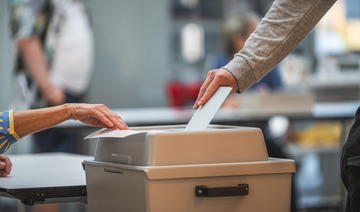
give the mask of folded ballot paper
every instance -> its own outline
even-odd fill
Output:
[[[216,113],[224,102],[227,97],[230,93],[232,89],[231,87],[220,87],[215,93],[209,100],[207,103],[197,109],[190,120],[185,129],[185,131],[201,131],[206,130],[208,126],[214,117]],[[104,137],[126,137],[132,135],[138,134],[155,132],[164,131],[164,130],[118,130],[104,129],[95,132],[91,134],[84,138],[84,139]]]
[[[209,100],[208,102],[199,108],[197,110],[193,115],[191,119],[187,125],[185,131],[201,131],[206,129],[214,117],[216,113],[224,102],[227,97],[230,93],[232,89],[231,87],[219,87],[219,88],[215,93]]]

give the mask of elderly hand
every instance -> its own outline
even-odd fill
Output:
[[[5,177],[9,175],[11,171],[12,167],[12,164],[8,156],[1,154],[0,155],[0,177]]]
[[[103,127],[115,129],[128,129],[128,127],[122,119],[122,118],[115,113],[111,111],[108,107],[102,104],[66,104],[70,106],[71,110],[71,119],[73,119],[81,121],[86,124],[93,126],[99,127]]]
[[[196,101],[193,107],[195,109],[206,103],[212,96],[220,86],[229,86],[233,88],[232,92],[239,90],[236,79],[235,78],[230,72],[225,69],[215,69],[208,72],[207,77],[200,89],[200,91]]]

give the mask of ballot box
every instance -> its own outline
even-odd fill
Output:
[[[256,128],[221,126],[210,126],[205,131],[188,132],[184,131],[184,126],[166,126],[164,127],[155,127],[137,128],[127,131],[120,131],[102,130],[87,137],[97,141],[94,160],[87,160],[83,162],[86,174],[88,208],[90,212],[104,211],[135,212],[217,212],[221,211],[232,212],[259,212],[263,211],[274,212],[290,212],[291,181],[292,175],[295,171],[295,166],[292,160],[268,158],[266,148],[261,130]]]

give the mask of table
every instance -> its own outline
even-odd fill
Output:
[[[13,164],[13,169],[9,177],[0,178],[0,197],[7,197],[17,199],[26,205],[31,205],[43,203],[76,202],[82,202],[86,203],[86,186],[85,173],[82,166],[82,161],[94,158],[88,156],[60,153],[48,153],[44,154],[9,155],[9,156]]]
[[[278,115],[285,116],[290,119],[296,120],[303,119],[353,119],[356,111],[360,105],[360,101],[352,101],[348,102],[339,102],[319,103],[315,103],[310,111],[292,111],[290,110],[277,112],[255,109],[254,110],[248,109],[220,109],[212,121],[213,124],[228,124],[258,121],[260,122],[265,121],[274,116]],[[120,115],[129,126],[139,126],[162,125],[185,124],[189,121],[195,110],[188,109],[159,108],[137,108],[133,109],[113,109],[113,111]],[[63,123],[57,126],[59,128],[68,128],[72,129],[88,127],[87,126],[77,121],[71,120]]]

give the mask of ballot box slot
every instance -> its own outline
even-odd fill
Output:
[[[210,130],[206,130],[199,132],[184,132],[183,129],[176,126],[170,126],[166,127],[155,127],[141,128],[149,130],[136,132],[135,130],[122,131],[116,130],[100,130],[87,137],[88,139],[93,138],[97,138],[97,143],[95,153],[95,161],[138,166],[159,166],[220,163],[237,162],[264,161],[268,159],[268,155],[261,130],[256,128],[237,127],[225,126],[209,126]]]
[[[204,185],[198,186],[195,187],[195,195],[198,197],[217,197],[236,196],[244,196],[249,194],[249,185],[247,184],[238,184],[237,186],[227,187],[209,187]]]

